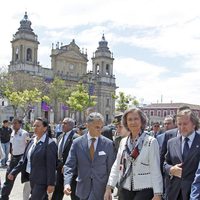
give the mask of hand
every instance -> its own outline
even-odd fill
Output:
[[[106,188],[106,190],[104,196],[104,200],[112,200],[112,193],[111,188]]]
[[[7,178],[12,181],[14,180],[14,176],[12,174],[8,174]]]
[[[153,195],[155,196],[151,199],[154,200],[161,200],[161,195]]]
[[[170,170],[171,175],[181,178],[182,176],[182,170],[181,166],[182,168],[182,163],[178,164],[177,164],[171,167]]]
[[[53,186],[49,185],[47,188],[47,194],[50,194],[54,192],[55,186]]]
[[[71,187],[68,183],[66,186],[65,184],[64,190],[64,194],[69,195],[71,194]]]

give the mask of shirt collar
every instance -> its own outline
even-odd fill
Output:
[[[34,144],[36,144],[40,142],[44,143],[46,138],[46,133],[44,134],[43,135],[37,142],[37,137],[38,136],[34,137]]]
[[[188,136],[187,137],[188,139],[189,137],[189,141],[192,142],[193,142],[195,135],[195,130],[193,133]],[[184,142],[184,139],[187,138],[184,136],[182,136],[182,142]]]
[[[98,138],[99,137],[92,137],[88,131],[87,136],[89,142],[92,138],[95,138],[97,142]]]

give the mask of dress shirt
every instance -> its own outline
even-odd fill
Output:
[[[27,144],[27,139],[29,136],[28,132],[20,128],[16,133],[14,131],[12,132],[10,141],[12,144],[12,153],[14,156],[21,155],[24,153],[25,148]]]
[[[98,137],[92,137],[88,131],[87,135],[88,141],[88,148],[90,148],[92,141],[91,139],[94,138],[96,139],[94,143],[94,149],[96,152],[96,148],[98,143]]]
[[[186,137],[189,139],[188,142],[188,143],[190,149],[195,136],[195,130],[193,133]],[[182,145],[182,154],[183,152],[184,145],[185,143],[185,138],[187,138],[183,136],[181,137]]]
[[[31,169],[31,155],[33,151],[38,143],[44,143],[46,138],[46,134],[42,134],[44,135],[37,141],[37,137],[36,136],[33,140],[33,143],[29,150],[27,154],[27,160],[26,173],[27,171],[30,175]]]

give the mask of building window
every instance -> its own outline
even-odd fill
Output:
[[[109,116],[110,115],[106,114],[106,124],[109,120]]]
[[[157,116],[161,117],[161,110],[157,110]]]
[[[163,117],[166,117],[167,115],[167,110],[164,110],[163,113]]]
[[[106,66],[106,75],[110,75],[110,67],[108,63]]]
[[[110,101],[109,103],[109,98],[107,98],[106,101],[106,106],[109,107]]]
[[[16,48],[15,56],[15,60],[16,62],[19,58],[19,50],[20,49]]]
[[[26,59],[28,61],[32,61],[32,51],[29,47],[27,50]]]
[[[152,109],[150,112],[150,116],[154,116],[154,111]]]
[[[170,115],[173,115],[171,116],[175,115],[175,114],[174,110],[170,110]]]
[[[98,74],[100,73],[100,67],[98,63],[96,66],[96,71],[95,69],[97,75]]]

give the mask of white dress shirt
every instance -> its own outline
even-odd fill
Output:
[[[28,132],[20,128],[17,132],[16,134],[14,131],[12,132],[10,141],[12,145],[12,153],[14,156],[21,155],[24,153],[25,148],[27,144],[27,139],[29,136]]]
[[[33,140],[33,143],[29,150],[27,154],[27,160],[26,173],[27,171],[30,175],[31,169],[31,155],[37,144],[40,142],[44,143],[46,138],[46,134],[44,134],[37,142],[37,138],[36,136]]]

